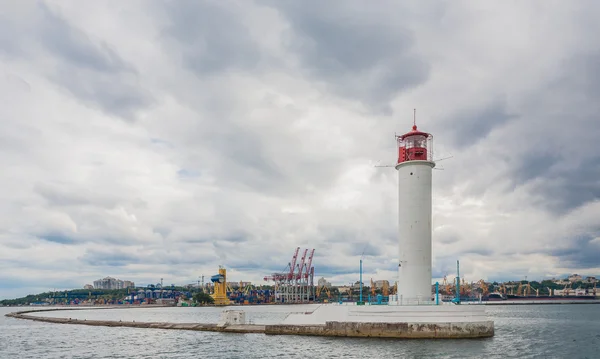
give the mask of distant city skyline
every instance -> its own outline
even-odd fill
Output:
[[[135,287],[135,283],[131,281],[118,279],[111,277],[104,277],[106,278],[95,280],[93,283],[93,289],[120,289],[133,288]]]

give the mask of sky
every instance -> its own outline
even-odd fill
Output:
[[[394,135],[410,131],[415,107],[418,129],[434,134],[434,158],[441,160],[433,174],[433,281],[455,276],[457,259],[465,281],[539,279],[571,274],[600,275],[600,49],[597,1],[379,1],[377,6],[361,1],[208,0],[148,1],[19,1],[1,0],[0,15],[0,299],[55,289],[79,288],[107,275],[144,285],[161,282],[183,285],[217,273],[218,265],[226,266],[229,280],[264,283],[263,276],[285,269],[296,247],[315,249],[315,275],[340,285],[358,281],[359,261],[363,255],[365,280],[395,279],[398,256],[398,175],[392,166],[398,157]]]

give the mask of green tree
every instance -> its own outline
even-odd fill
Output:
[[[196,303],[203,304],[210,304],[214,303],[214,299],[209,295],[205,293],[201,292],[193,295],[193,298]]]

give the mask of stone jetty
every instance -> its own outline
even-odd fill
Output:
[[[6,316],[16,318],[56,324],[70,324],[96,326],[115,327],[145,328],[150,329],[168,329],[183,330],[206,331],[219,332],[242,333],[265,333],[265,325],[242,324],[232,325],[223,325],[208,323],[182,323],[160,322],[113,321],[109,320],[94,320],[66,318],[46,317],[31,315],[29,313],[48,311],[69,310],[74,309],[45,309],[43,310],[33,310],[23,311],[6,314]],[[88,309],[116,309],[114,308],[85,308]]]

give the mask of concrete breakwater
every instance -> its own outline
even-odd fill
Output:
[[[600,304],[600,299],[593,299],[571,300],[568,299],[564,300],[549,299],[551,300],[543,299],[521,300],[509,300],[495,301],[491,301],[481,302],[481,304],[490,306],[491,305],[555,305],[566,304],[570,305],[575,304]],[[480,302],[463,302],[463,305],[476,305]]]
[[[492,322],[465,323],[389,323],[367,322],[328,322],[324,325],[268,325],[265,329],[265,334],[322,336],[345,337],[368,337],[391,338],[420,339],[419,338],[431,339],[436,338],[452,339],[465,338],[479,338],[492,337],[494,334],[494,327]]]
[[[142,328],[157,329],[193,330],[198,331],[230,332],[233,333],[265,333],[265,325],[254,325],[248,324],[238,325],[220,326],[210,323],[181,323],[159,322],[142,322],[128,321],[94,320],[48,317],[44,317],[29,315],[28,313],[63,310],[65,309],[48,309],[46,310],[32,310],[17,312],[6,314],[7,317],[59,324],[70,324],[96,326]],[[93,308],[96,309],[115,309],[113,308]]]
[[[477,338],[490,337],[494,335],[494,326],[492,321],[464,322],[442,322],[434,323],[412,322],[395,322],[391,323],[377,322],[370,322],[326,321],[322,324],[269,324],[265,325],[245,324],[245,313],[238,311],[224,311],[224,317],[230,318],[217,324],[207,323],[138,322],[132,321],[95,320],[47,317],[31,315],[36,312],[53,311],[66,309],[43,309],[41,310],[30,310],[10,313],[5,315],[9,317],[58,324],[68,324],[98,326],[156,329],[187,330],[233,333],[249,333],[273,335],[295,335],[341,337],[368,337],[391,338]],[[235,320],[232,325],[231,317]],[[95,308],[99,309],[112,309],[110,308]],[[237,322],[241,317],[242,321]]]

